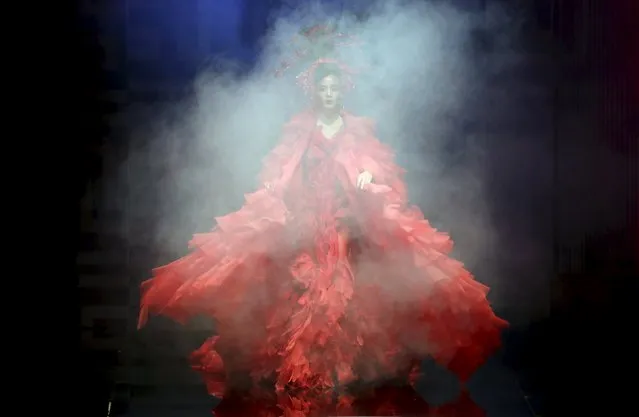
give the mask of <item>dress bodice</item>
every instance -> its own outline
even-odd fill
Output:
[[[293,213],[308,212],[334,219],[345,216],[348,205],[348,200],[344,188],[344,168],[334,159],[339,148],[342,132],[337,133],[333,138],[327,139],[319,127],[313,130],[308,146],[297,172],[296,179],[292,185],[291,196],[295,196],[286,203]]]

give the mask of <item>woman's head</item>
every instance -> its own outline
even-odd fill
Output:
[[[327,111],[335,111],[340,109],[342,105],[342,93],[343,89],[342,80],[342,71],[336,63],[320,63],[315,69],[313,73],[313,81],[315,101],[318,108]]]

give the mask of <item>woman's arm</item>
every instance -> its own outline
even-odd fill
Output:
[[[280,143],[271,151],[267,154],[263,160],[263,167],[258,177],[260,182],[266,188],[272,190],[278,190],[287,185],[300,162],[308,143],[310,132],[306,132],[305,128],[306,124],[295,118],[284,127]]]
[[[369,119],[362,119],[360,133],[356,151],[357,165],[361,172],[369,172],[372,176],[372,184],[369,188],[374,191],[375,185],[390,187],[396,195],[394,199],[405,200],[407,192],[403,179],[406,171],[395,162],[395,153],[390,147],[379,140],[376,135],[374,122]],[[378,191],[382,191],[378,187]]]

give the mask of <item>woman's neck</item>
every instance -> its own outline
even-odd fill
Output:
[[[319,122],[326,125],[331,125],[337,121],[340,117],[340,112],[338,111],[334,111],[336,112],[318,112],[317,117]]]

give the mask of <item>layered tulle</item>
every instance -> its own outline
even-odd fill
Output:
[[[155,271],[153,279],[143,283],[140,322],[142,326],[150,313],[162,314],[183,322],[196,315],[207,315],[216,321],[218,334],[205,342],[192,356],[193,367],[203,373],[209,392],[220,397],[232,386],[242,385],[249,389],[270,384],[279,393],[296,392],[296,403],[280,407],[307,416],[324,401],[335,401],[329,392],[362,383],[401,378],[414,382],[420,359],[432,357],[465,381],[499,345],[499,331],[506,323],[495,316],[486,298],[488,288],[474,280],[462,264],[448,256],[453,244],[448,236],[434,229],[416,208],[407,205],[401,169],[394,164],[392,151],[375,139],[370,121],[345,114],[345,130],[336,138],[328,141],[316,130],[313,116],[303,113],[285,127],[282,143],[267,157],[261,179],[270,185],[248,196],[241,210],[218,219],[214,231],[193,237],[190,254]],[[364,170],[373,173],[374,183],[359,191],[355,186],[358,174]]]

